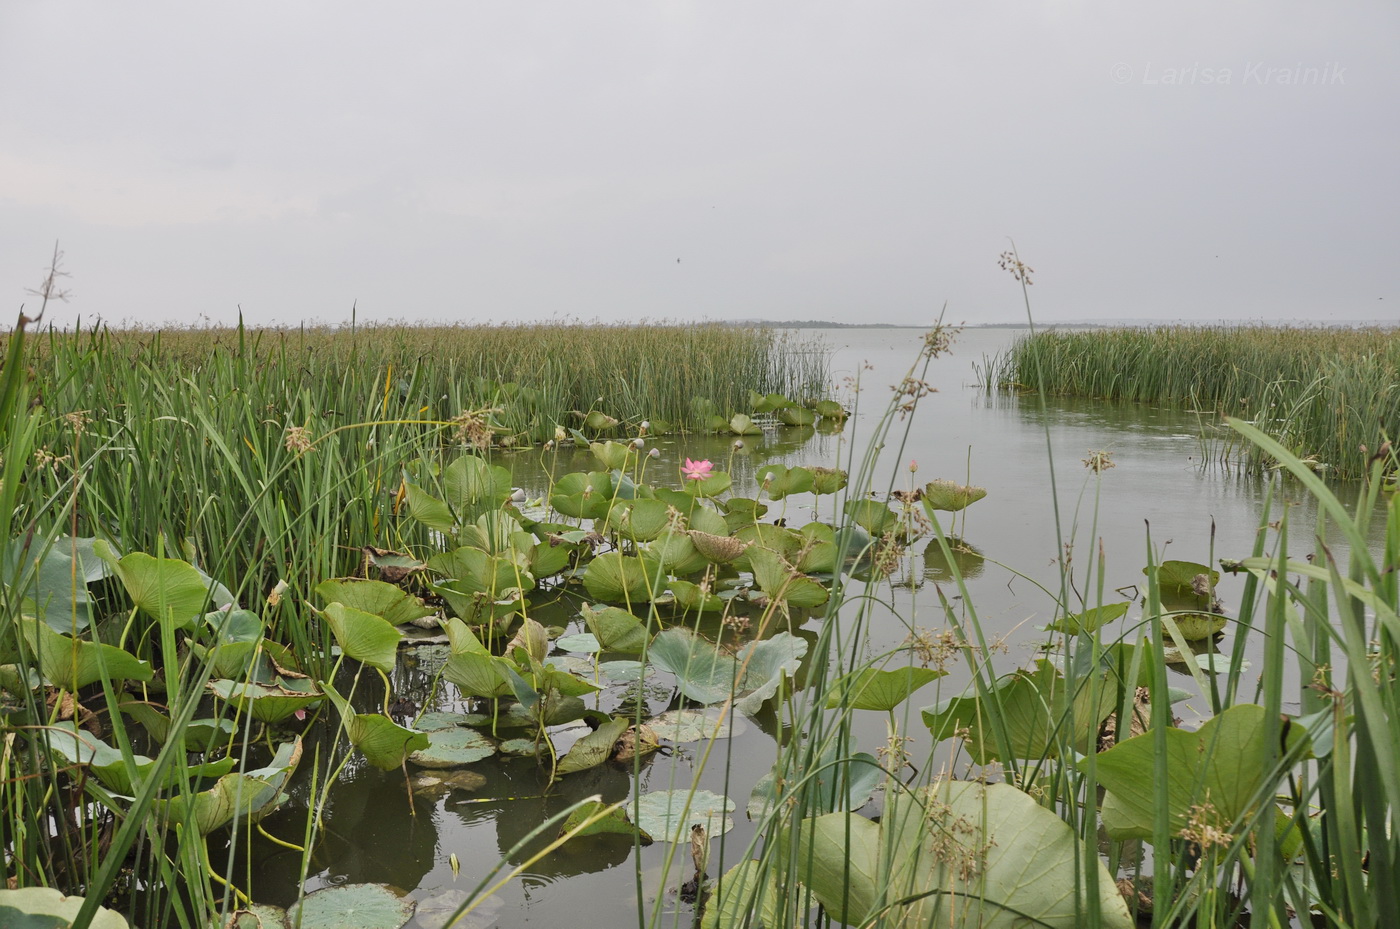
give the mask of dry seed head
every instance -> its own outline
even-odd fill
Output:
[[[1117,466],[1112,460],[1112,453],[1105,450],[1089,450],[1089,457],[1083,460],[1083,464],[1096,475]]]
[[[311,450],[313,446],[313,440],[309,427],[292,425],[287,427],[285,437],[285,448],[289,451],[301,454]]]

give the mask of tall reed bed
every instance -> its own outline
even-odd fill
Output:
[[[1229,415],[1253,421],[1300,459],[1352,478],[1364,475],[1369,452],[1400,431],[1400,330],[1257,327],[1176,327],[1076,331],[1041,330],[984,366],[981,376],[987,389],[1034,389],[1040,381],[1049,394],[1172,404],[1218,416]],[[1225,459],[1242,459],[1253,468],[1270,467],[1275,461],[1254,445],[1221,431],[1213,445],[1213,453]]]

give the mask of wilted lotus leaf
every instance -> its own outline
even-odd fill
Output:
[[[731,562],[744,552],[748,544],[734,537],[717,535],[692,529],[688,534],[697,551],[710,562],[721,564]]]
[[[588,769],[600,765],[612,756],[614,745],[628,728],[629,720],[623,716],[610,720],[576,741],[573,745],[559,760],[555,770],[556,775],[562,775]]]
[[[207,686],[217,697],[236,706],[239,712],[248,712],[257,720],[268,723],[279,723],[291,717],[296,713],[320,703],[323,698],[321,693],[293,689],[290,685],[298,682],[279,678],[277,683],[269,685],[248,682],[240,683],[230,680],[211,680]]]
[[[289,798],[281,791],[301,758],[301,740],[281,744],[268,767],[241,773],[226,774],[211,789],[193,794],[181,794],[168,799],[156,799],[152,806],[157,818],[171,823],[193,825],[202,836],[232,822],[246,818],[255,821],[275,809]]]
[[[957,512],[985,497],[988,493],[984,488],[958,484],[950,480],[938,479],[927,483],[923,489],[922,503],[927,511],[931,514],[935,511]]]

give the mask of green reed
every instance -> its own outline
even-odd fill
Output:
[[[1319,469],[1354,478],[1365,475],[1368,453],[1400,430],[1400,330],[1261,327],[1178,327],[1039,331],[983,366],[982,379],[987,389],[1034,389],[1039,376],[1048,394],[1171,404],[1219,417],[1230,415],[1255,422],[1293,454]],[[1255,469],[1274,466],[1276,461],[1223,428],[1214,435],[1213,454],[1224,459],[1238,459]]]

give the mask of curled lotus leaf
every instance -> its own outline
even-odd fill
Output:
[[[936,479],[925,485],[923,489],[922,504],[928,512],[940,511],[957,512],[982,499],[988,494],[985,488],[961,484],[945,479]]]
[[[747,547],[747,543],[731,536],[722,536],[696,530],[690,530],[689,536],[697,551],[710,562],[721,564],[731,562],[741,555]]]

